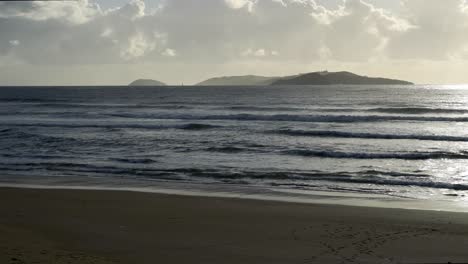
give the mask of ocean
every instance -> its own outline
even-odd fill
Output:
[[[245,190],[279,189],[285,192],[328,192],[336,194],[361,194],[410,199],[464,201],[468,188],[468,87],[458,86],[342,86],[215,87],[0,87],[0,184],[33,184],[65,186],[174,186],[208,186],[225,190],[240,186]]]

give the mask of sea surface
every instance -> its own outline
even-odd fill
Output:
[[[434,200],[453,200],[464,201],[468,190],[468,86],[417,86],[325,86],[261,87],[11,87],[0,87],[0,183],[33,183],[71,185],[129,184],[137,182],[142,185],[193,184],[209,186],[244,186],[241,188],[279,188],[286,191],[321,191],[338,193],[351,193]]]

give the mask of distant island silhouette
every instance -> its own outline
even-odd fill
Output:
[[[377,77],[371,77],[359,75],[345,71],[335,72],[322,71],[316,72],[279,77],[269,77],[253,75],[235,76],[226,76],[211,78],[196,84],[198,86],[259,86],[282,85],[414,85],[410,82],[401,80]],[[128,85],[131,86],[164,86],[165,84],[156,80],[144,79],[139,79]]]
[[[350,72],[345,71],[335,72],[322,71],[318,72],[314,72],[302,74],[280,77],[269,77],[252,75],[238,76],[231,76],[217,77],[206,80],[199,83],[196,85],[203,86],[208,86],[251,85],[255,86],[258,85],[336,85],[340,84],[355,85],[413,85],[413,83],[407,81],[392,79],[377,77],[379,78],[358,75]]]
[[[281,78],[273,81],[271,85],[335,85],[339,84],[352,85],[413,85],[413,83],[407,81],[392,79],[377,77],[371,77],[358,75],[350,72],[345,71],[337,72],[332,72],[324,71],[322,72],[315,72],[303,74],[296,76]]]
[[[234,86],[251,85],[271,85],[275,81],[280,79],[280,77],[270,77],[251,75],[246,75],[244,76],[227,76],[211,78],[196,84],[198,86],[230,86],[230,85]]]
[[[166,84],[162,82],[156,80],[148,79],[138,79],[129,84],[128,86],[166,86]]]

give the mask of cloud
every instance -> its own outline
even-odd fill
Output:
[[[247,49],[240,54],[243,56],[250,56],[259,57],[263,57],[267,56],[267,51],[266,53],[265,49],[256,49],[258,50]]]
[[[17,46],[21,43],[17,40],[11,40],[9,41],[10,45],[15,46]]]
[[[256,2],[249,0],[225,0],[226,4],[230,7],[234,9],[248,8],[247,9],[250,13],[255,3]]]
[[[35,2],[24,5],[20,4],[17,8],[18,12],[15,16],[11,10],[14,5],[9,5],[8,15],[0,16],[0,47],[13,39],[22,45],[16,45],[15,49],[0,49],[0,54],[4,55],[8,54],[10,59],[15,58],[17,62],[39,65],[60,64],[102,64],[117,63],[133,61],[159,49],[163,49],[166,37],[146,21],[144,1],[135,0],[122,7],[102,12],[97,4],[91,4],[86,1],[57,3],[41,2]]]
[[[121,7],[110,10],[108,13],[116,12],[117,11],[119,15],[127,19],[133,20],[137,20],[137,19],[142,17],[145,16],[145,12],[146,6],[144,1],[142,0],[131,0],[129,3]]]
[[[163,57],[164,56],[169,57],[173,57],[177,56],[177,52],[173,49],[168,48],[166,49],[162,52]]]
[[[364,61],[384,55],[387,47],[388,40],[392,38],[397,32],[405,32],[411,27],[405,20],[398,18],[382,9],[377,8],[363,1],[355,0],[349,0],[333,12],[321,8],[319,14],[315,13],[314,16],[323,26],[321,32],[323,33],[322,39],[322,45],[319,51],[322,57],[345,61]]]
[[[126,60],[131,60],[145,55],[145,54],[154,50],[156,46],[155,41],[146,37],[143,33],[139,32],[134,35],[130,37],[126,43],[121,47],[120,57]]]
[[[401,59],[417,59],[440,60],[463,56],[466,56],[466,48],[468,44],[468,12],[468,6],[466,2],[461,0],[444,0],[443,2],[436,0],[402,0],[403,16],[412,26],[409,30],[394,36],[390,40],[388,52],[390,57]]]
[[[314,0],[208,0],[196,2],[185,0],[174,0],[166,1],[158,12],[146,12],[145,3],[141,0],[134,0],[119,8],[102,11],[97,4],[84,0],[77,2],[37,2],[18,4],[8,4],[0,16],[2,33],[1,41],[15,39],[23,43],[31,43],[13,51],[18,60],[33,64],[52,63],[110,63],[140,61],[157,61],[164,57],[176,57],[165,51],[169,48],[177,51],[177,59],[216,63],[247,59],[249,57],[265,57],[273,60],[306,61],[322,59],[326,49],[329,58],[341,60],[363,60],[375,55],[383,46],[389,31],[396,27],[396,20],[368,4],[354,0],[346,2],[337,9],[331,10],[319,5]],[[252,49],[251,56],[244,55],[248,49]],[[342,45],[342,38],[346,38],[346,45]],[[37,49],[45,52],[38,53]]]
[[[0,2],[0,18],[21,18],[39,21],[42,21],[52,19],[59,19],[63,22],[80,23],[84,23],[92,19],[101,12],[99,5],[87,1],[89,0],[78,0],[76,1],[24,1],[26,2],[8,1]]]
[[[20,64],[41,66],[46,65],[96,65],[127,64],[190,63],[207,66],[197,68],[201,72],[206,72],[210,65],[244,65],[251,64],[274,65],[318,65],[330,62],[346,64],[419,60],[423,61],[468,60],[468,5],[463,0],[400,0],[400,12],[386,10],[364,0],[336,0],[340,4],[323,6],[314,0],[162,0],[157,9],[149,10],[143,0],[132,0],[120,7],[104,10],[93,0],[68,1],[0,2],[0,65]]]

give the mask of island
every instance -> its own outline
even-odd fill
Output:
[[[371,77],[358,75],[350,72],[345,71],[335,72],[322,71],[318,72],[314,72],[281,77],[268,77],[252,75],[218,77],[209,79],[199,83],[196,85],[203,86],[250,86],[287,85],[413,85],[413,83],[407,81],[392,79],[377,77]]]
[[[134,86],[132,87],[139,86],[166,86],[166,84],[162,82],[156,80],[148,79],[138,79],[129,84],[128,86]]]
[[[281,77],[269,77],[253,75],[247,75],[243,76],[229,76],[217,77],[206,80],[201,82],[195,85],[202,86],[253,86],[262,85],[260,86],[271,85],[275,81],[281,79]]]
[[[298,76],[282,78],[272,82],[272,85],[341,85],[339,84],[348,85],[412,85],[413,83],[406,81],[384,78],[376,77],[371,77],[358,75],[353,73],[344,71],[338,72],[332,72],[324,71],[322,72],[315,72],[298,75]]]

